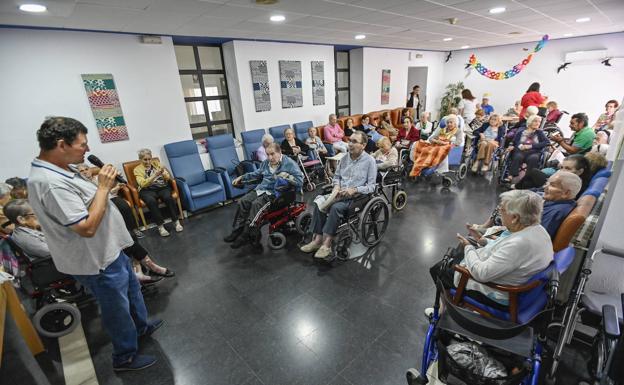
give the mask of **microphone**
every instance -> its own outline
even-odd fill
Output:
[[[87,158],[90,163],[97,167],[101,168],[105,165],[104,164],[98,157],[93,154],[92,154],[87,157]],[[127,182],[122,176],[118,174],[115,179],[120,183],[125,184],[127,184]]]

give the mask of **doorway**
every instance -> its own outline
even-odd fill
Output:
[[[420,102],[421,106],[420,111],[427,111],[427,102],[426,98],[427,92],[427,85],[428,67],[424,66],[417,67],[408,67],[408,72],[407,89],[406,96],[412,91],[413,86],[418,85],[420,86]]]

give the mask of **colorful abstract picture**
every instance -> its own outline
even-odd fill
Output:
[[[325,105],[325,94],[324,71],[324,61],[311,61],[312,77],[313,105]]]
[[[120,103],[114,80],[112,74],[81,74],[90,106],[95,119],[97,129],[102,143],[129,140],[129,136]]]
[[[279,61],[280,78],[282,99],[282,108],[291,108],[302,107],[303,103],[302,86],[302,78],[301,61]]]
[[[256,112],[271,111],[271,106],[270,93],[268,76],[267,61],[251,60],[250,63],[251,75]]]
[[[382,76],[381,99],[381,104],[384,105],[389,104],[390,94],[390,82],[391,70],[389,69],[385,69],[383,70],[382,71]]]

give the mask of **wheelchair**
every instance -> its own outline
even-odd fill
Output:
[[[506,149],[501,149],[501,156],[500,154],[497,167],[498,179],[498,185],[510,185],[506,179],[509,175],[509,170],[511,162],[511,155],[514,151],[509,151]],[[540,169],[544,168],[548,155],[547,146],[540,152],[540,159],[537,168]],[[520,168],[520,173],[518,179],[526,170],[526,164],[522,164]]]
[[[527,283],[518,287],[489,283],[484,285],[509,293],[509,306],[504,310],[492,307],[477,301],[466,292],[466,282],[472,278],[468,270],[456,264],[452,268],[463,276],[457,288],[445,289],[439,280],[436,284],[436,294],[433,313],[429,319],[429,325],[424,345],[420,371],[412,368],[406,372],[407,385],[427,384],[430,379],[438,379],[445,383],[462,384],[510,384],[537,385],[540,378],[542,357],[546,346],[548,324],[553,317],[560,274],[566,271],[574,259],[574,249],[570,247],[555,254],[554,260],[547,268],[531,277]],[[443,260],[443,268],[450,266],[452,258],[448,251]],[[444,312],[440,313],[441,304],[445,305]],[[486,365],[491,374],[486,375]]]
[[[269,225],[268,244],[269,248],[273,250],[279,250],[286,246],[287,238],[286,234],[297,232],[302,235],[308,233],[311,223],[311,216],[308,212],[305,216],[307,204],[297,200],[296,190],[284,179],[279,178],[276,182],[276,197],[265,205],[252,220],[249,226],[257,228],[259,231],[264,225]],[[248,185],[257,184],[259,180],[247,182]]]
[[[409,159],[408,150],[402,149],[399,155],[399,165],[389,169],[378,172],[377,183],[378,181],[377,189],[378,193],[384,196],[387,201],[391,202],[392,208],[397,211],[400,211],[404,209],[407,203],[407,194],[403,186],[403,181],[405,176],[406,158]],[[390,189],[390,195],[386,194],[386,189]]]
[[[57,338],[71,333],[81,322],[81,314],[79,309],[84,307],[93,302],[94,298],[86,292],[84,288],[72,277],[57,270],[51,258],[33,258],[29,256],[9,237],[2,237],[8,244],[18,261],[20,270],[24,274],[17,278],[23,292],[35,301],[35,312],[33,316],[33,324],[38,333],[46,337]]]
[[[493,152],[491,161],[489,165],[489,171],[493,174],[495,177],[501,168],[501,160],[505,155],[505,150],[503,146],[499,144],[499,147]],[[478,150],[479,152],[478,144],[480,139],[476,135],[472,140],[473,142],[471,147],[472,149],[466,162],[467,168],[470,171],[474,164],[477,161]],[[477,170],[476,175],[483,175],[483,171],[481,169],[482,164],[479,164]],[[478,161],[480,163],[483,161]]]
[[[434,182],[437,180],[441,179],[442,189],[447,190],[452,186],[460,182],[467,176],[468,166],[465,159],[464,148],[463,146],[453,146],[448,154],[447,158],[449,169],[448,171],[442,172],[438,171],[440,164],[436,166],[423,169],[419,178],[423,178],[429,182]]]

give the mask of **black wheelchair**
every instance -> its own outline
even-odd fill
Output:
[[[405,173],[406,166],[409,159],[408,150],[402,149],[399,155],[399,163],[397,166],[384,170],[378,171],[377,182],[377,192],[382,195],[389,202],[391,202],[392,208],[398,211],[404,209],[407,203],[407,194],[404,189],[403,184],[406,176]],[[391,190],[389,194],[386,193],[387,190]]]
[[[95,301],[74,278],[57,270],[51,258],[33,258],[25,253],[10,237],[2,237],[8,243],[19,264],[20,270],[24,274],[17,278],[22,291],[35,302],[35,312],[32,320],[35,328],[40,334],[46,337],[57,338],[71,333],[81,322],[81,314],[79,309]]]

